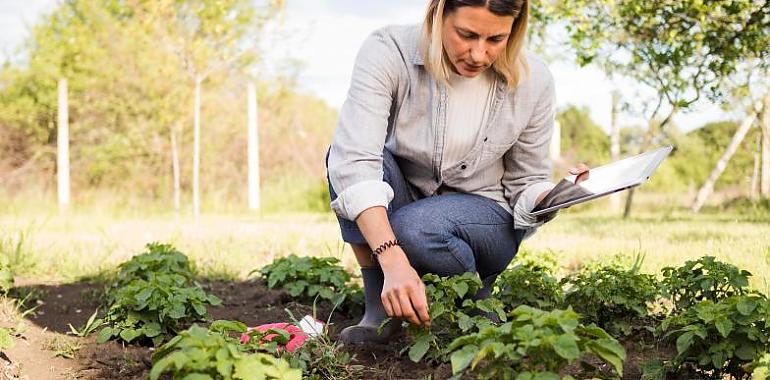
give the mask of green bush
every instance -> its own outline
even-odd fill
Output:
[[[592,354],[612,367],[618,376],[622,376],[625,351],[619,343],[602,329],[594,325],[586,326],[579,322],[579,315],[571,309],[546,312],[523,304],[510,314],[511,321],[498,326],[491,325],[481,328],[478,332],[457,338],[449,345],[453,374],[458,375],[468,371],[478,379],[560,379],[559,374],[565,367],[588,354]],[[595,371],[601,371],[584,361],[584,365]],[[573,379],[570,375],[564,379]]]
[[[655,301],[659,294],[655,277],[651,275],[639,273],[637,264],[629,270],[615,266],[599,267],[590,271],[582,271],[563,279],[561,284],[570,287],[566,292],[565,303],[572,306],[577,312],[581,313],[587,323],[594,323],[614,334],[620,333],[627,335],[631,333],[639,320],[648,316],[649,304]]]
[[[302,379],[302,371],[291,367],[287,361],[266,352],[253,352],[254,345],[240,344],[238,338],[232,337],[231,333],[241,334],[247,331],[246,326],[239,322],[227,321],[216,321],[207,329],[194,325],[171,340],[152,355],[153,365],[149,375],[150,380],[158,380],[163,373],[169,373],[172,379],[213,379],[220,380],[238,379],[242,380],[261,379],[270,380],[274,379],[297,380]],[[259,338],[251,341],[259,342]]]
[[[661,286],[663,296],[671,299],[676,312],[686,310],[695,304],[705,300],[715,302],[736,295],[746,294],[749,283],[750,272],[742,270],[731,264],[721,262],[710,256],[705,256],[697,260],[687,261],[682,267],[666,267],[662,269],[663,278]]]
[[[258,272],[267,282],[268,288],[285,288],[291,296],[296,297],[302,302],[314,302],[317,297],[340,306],[343,311],[353,314],[363,309],[363,292],[357,284],[350,283],[351,275],[340,265],[338,258],[326,257],[301,257],[293,255],[276,259],[272,263],[252,272]]]
[[[194,273],[186,257],[169,245],[157,244],[148,244],[146,253],[139,255],[120,265],[116,278],[108,290],[106,295],[108,306],[107,314],[99,324],[106,324],[97,337],[98,342],[105,342],[116,337],[128,343],[137,340],[149,339],[155,345],[162,343],[193,322],[207,318],[207,305],[221,305],[221,300],[214,296],[206,293],[194,280]]]
[[[504,271],[498,278],[496,282],[496,290],[494,296],[500,300],[505,306],[506,310],[512,310],[521,305],[527,305],[546,310],[557,308],[564,302],[564,294],[560,284],[551,271],[545,267],[530,262],[526,262]]]
[[[679,315],[674,315],[664,320],[660,327],[663,338],[676,343],[677,356],[664,365],[665,371],[681,375],[702,378],[722,379],[727,374],[741,379],[746,373],[746,366],[760,359],[770,345],[770,324],[767,319],[770,308],[766,296],[755,294],[748,295],[734,295],[716,301],[704,300],[686,309]]]
[[[431,318],[431,329],[409,325],[406,333],[412,338],[411,345],[407,348],[410,359],[416,362],[426,358],[432,361],[447,361],[445,348],[456,337],[492,324],[492,320],[481,314],[488,313],[495,315],[502,320],[506,320],[506,314],[500,301],[493,298],[475,301],[469,298],[479,290],[482,286],[481,280],[473,273],[466,273],[460,276],[442,277],[432,274],[426,274],[422,279],[426,286],[426,293],[429,304],[429,314]]]

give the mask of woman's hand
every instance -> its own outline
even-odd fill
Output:
[[[384,273],[384,282],[381,297],[386,313],[391,317],[405,319],[416,325],[430,326],[430,319],[424,284],[417,273],[410,265],[401,247],[395,246],[382,253],[379,260]]]
[[[570,169],[569,173],[576,176],[575,184],[578,184],[588,179],[589,179],[589,173],[590,169],[585,163],[581,163],[576,166]]]

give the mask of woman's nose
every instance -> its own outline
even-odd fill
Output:
[[[475,43],[471,48],[471,58],[474,64],[481,65],[486,64],[486,46],[482,43]]]

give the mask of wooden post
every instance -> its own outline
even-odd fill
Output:
[[[70,203],[70,176],[69,153],[69,137],[68,114],[68,87],[66,79],[61,79],[58,84],[58,114],[57,137],[57,174],[58,196],[58,202],[60,210],[64,210],[68,208]]]
[[[616,90],[612,92],[611,119],[610,144],[611,161],[616,161],[620,159],[620,130],[618,118],[620,97],[619,92]],[[615,212],[620,212],[622,200],[620,193],[615,193],[610,195],[610,201],[611,209]]]
[[[757,201],[759,198],[759,184],[760,166],[762,147],[762,141],[761,134],[757,140],[757,149],[754,153],[754,162],[750,186],[749,196],[752,201]]]
[[[177,140],[177,132],[179,129],[176,123],[170,130],[172,157],[173,184],[174,192],[174,209],[177,214],[179,214],[181,207],[181,185],[180,187],[181,178],[179,156],[179,148]]]
[[[770,92],[765,96],[763,108],[762,117],[760,124],[762,143],[760,185],[760,194],[766,198],[770,198]]]
[[[196,75],[195,82],[194,107],[194,141],[193,164],[193,214],[196,219],[200,216],[200,187],[199,183],[200,161],[200,118],[201,96],[200,94],[202,78]]]
[[[258,123],[258,105],[256,89],[254,83],[250,82],[248,85],[247,95],[248,127],[248,195],[249,209],[254,210],[259,210],[261,206],[260,191],[259,154]]]

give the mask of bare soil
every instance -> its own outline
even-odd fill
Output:
[[[11,317],[11,313],[3,313],[0,326],[16,328],[15,346],[0,356],[0,379],[25,379],[36,380],[83,379],[87,380],[106,379],[116,380],[147,379],[151,364],[152,348],[110,342],[97,345],[94,334],[84,339],[70,333],[69,324],[80,329],[99,306],[104,286],[97,282],[84,281],[66,284],[41,284],[28,280],[17,284],[17,298],[25,298],[25,307],[37,306],[20,321]],[[321,303],[315,307],[295,302],[286,291],[268,289],[262,281],[226,282],[204,282],[203,287],[223,300],[223,305],[209,309],[212,319],[240,320],[250,326],[267,323],[291,321],[286,309],[297,318],[313,314],[317,319],[330,322],[330,331],[334,338],[342,328],[357,323],[357,318],[338,312],[331,314],[331,305]],[[445,379],[451,376],[451,368],[448,364],[434,365],[413,362],[399,352],[407,344],[401,336],[387,345],[345,348],[353,355],[353,364],[362,366],[366,369],[360,376],[365,379]],[[639,379],[641,375],[639,368],[644,362],[661,354],[661,348],[643,342],[647,339],[630,339],[625,345],[629,355],[626,365],[624,379]],[[72,354],[71,359],[56,355],[56,346]]]

